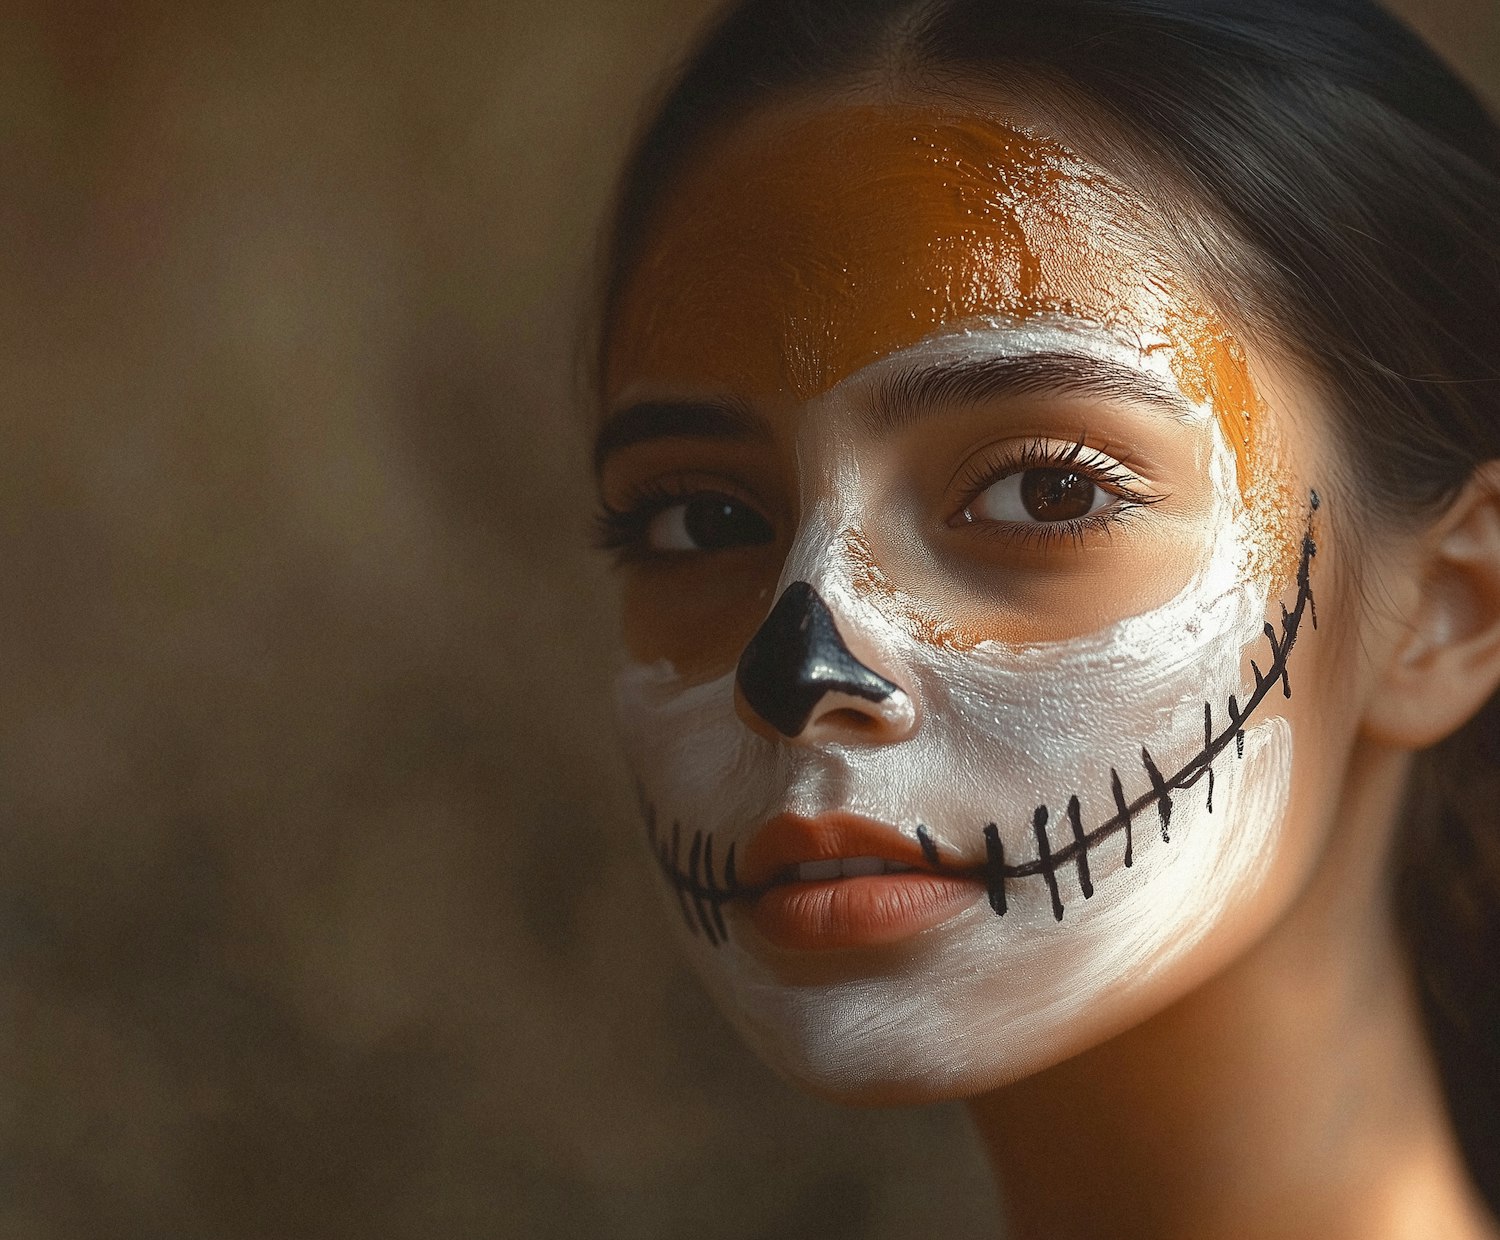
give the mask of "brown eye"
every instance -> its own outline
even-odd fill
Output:
[[[1091,512],[1097,489],[1089,479],[1070,469],[1030,469],[1021,474],[1020,495],[1022,506],[1029,515],[1039,521],[1058,521],[1075,519]]]
[[[1098,487],[1083,473],[1068,467],[1042,467],[1024,470],[997,480],[977,496],[964,511],[965,520],[1025,523],[1055,523],[1084,517],[1104,507],[1113,497]]]
[[[745,502],[730,496],[705,492],[664,508],[651,519],[645,534],[646,547],[655,551],[683,551],[712,550],[767,544],[774,540],[774,531],[765,517]]]

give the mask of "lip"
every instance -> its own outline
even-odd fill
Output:
[[[783,813],[765,823],[747,845],[742,873],[746,887],[756,892],[746,910],[753,925],[773,946],[802,951],[890,945],[942,923],[984,895],[984,884],[973,874],[943,872],[935,868],[919,844],[887,824],[844,812],[809,818]],[[903,872],[807,881],[796,880],[793,870],[802,863],[869,856],[913,868]]]

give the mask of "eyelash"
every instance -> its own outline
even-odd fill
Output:
[[[958,507],[958,514],[964,513],[986,489],[1003,479],[1031,469],[1072,467],[1097,486],[1121,500],[1106,510],[1070,520],[1050,523],[988,522],[966,522],[984,535],[1040,547],[1048,547],[1066,539],[1077,545],[1092,532],[1107,534],[1146,508],[1166,500],[1166,493],[1146,491],[1137,478],[1116,461],[1079,439],[1061,451],[1055,442],[1035,438],[1020,447],[1008,446],[999,457],[981,457],[967,464],[956,480],[957,491],[964,497]]]
[[[1075,468],[1097,486],[1116,495],[1120,502],[1105,510],[1068,521],[1049,523],[972,522],[982,534],[1045,548],[1067,538],[1076,544],[1093,531],[1107,533],[1142,509],[1167,499],[1166,494],[1145,492],[1137,478],[1116,461],[1079,440],[1062,450],[1052,441],[1034,439],[1019,447],[1010,447],[998,457],[980,458],[966,466],[955,482],[963,498],[957,509],[963,513],[987,488],[1003,478],[1035,468]],[[664,558],[646,546],[646,533],[655,517],[670,507],[706,493],[720,493],[745,502],[729,490],[707,486],[691,478],[667,478],[644,483],[629,494],[621,508],[603,504],[595,516],[593,544],[597,549],[611,553],[619,564]]]
[[[705,494],[722,494],[739,502],[747,502],[729,489],[706,485],[688,478],[667,478],[641,484],[629,493],[622,507],[617,508],[603,502],[595,516],[593,544],[596,549],[611,553],[617,564],[623,564],[662,559],[678,553],[652,551],[645,543],[650,524],[658,514],[675,505]]]

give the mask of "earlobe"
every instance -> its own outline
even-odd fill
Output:
[[[1372,738],[1399,748],[1417,750],[1436,744],[1469,721],[1500,684],[1500,461],[1491,461],[1477,469],[1455,501],[1425,536],[1413,567],[1409,606],[1401,636],[1393,643],[1365,714],[1364,729]]]

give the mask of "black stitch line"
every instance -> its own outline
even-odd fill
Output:
[[[1133,816],[1124,799],[1121,782],[1116,768],[1111,767],[1112,792],[1117,809],[1117,817],[1123,821],[1126,840],[1124,859],[1124,865],[1130,868],[1133,864]]]
[[[1211,747],[1213,738],[1212,725],[1212,710],[1210,702],[1204,701],[1204,746],[1205,750]],[[1207,795],[1206,808],[1208,813],[1213,813],[1213,796],[1215,776],[1211,762],[1207,768]]]
[[[708,904],[715,929],[720,940],[727,938],[727,930],[722,913],[722,897],[721,890],[716,882],[713,861],[713,840],[712,833],[708,833],[705,839],[703,859],[708,891]]]
[[[1298,575],[1298,596],[1280,640],[1273,649],[1272,678],[1260,686],[1244,703],[1230,712],[1230,724],[1216,736],[1212,743],[1185,764],[1172,777],[1163,777],[1160,794],[1156,788],[1119,808],[1115,814],[1085,834],[1083,847],[1091,848],[1121,829],[1125,829],[1134,817],[1157,802],[1158,796],[1189,786],[1199,778],[1209,763],[1243,732],[1243,726],[1259,706],[1275,681],[1280,678],[1283,665],[1295,643],[1304,611],[1311,603],[1310,561],[1317,551],[1310,533],[1304,536],[1302,560]],[[1005,878],[1021,878],[1043,873],[1040,859],[1006,866]],[[1051,856],[1053,865],[1074,860],[1079,844],[1075,841]]]
[[[708,917],[706,908],[707,892],[712,890],[712,883],[704,884],[701,867],[703,852],[703,833],[700,829],[695,832],[690,852],[689,871],[693,886],[692,891],[692,901],[697,920],[712,946],[717,946],[717,935]]]
[[[991,822],[983,830],[986,846],[986,860],[985,869],[987,893],[991,908],[998,915],[1003,916],[1007,910],[1005,890],[1005,865],[1003,843],[1000,839],[997,824]]]
[[[1288,699],[1291,697],[1289,674],[1285,661],[1282,661],[1280,679],[1282,683],[1284,697]],[[1277,636],[1276,631],[1269,621],[1264,626],[1265,634],[1274,650],[1277,646]]]
[[[1212,761],[1234,740],[1238,757],[1243,757],[1244,725],[1279,680],[1286,696],[1291,696],[1288,661],[1305,612],[1316,629],[1315,606],[1309,568],[1317,548],[1310,531],[1304,535],[1296,601],[1289,613],[1283,604],[1282,632],[1278,635],[1270,624],[1265,627],[1273,658],[1265,674],[1251,661],[1257,688],[1242,706],[1234,694],[1229,695],[1229,726],[1206,741],[1201,751],[1169,778],[1162,775],[1143,746],[1142,759],[1152,784],[1151,790],[1126,803],[1117,770],[1110,769],[1116,813],[1088,832],[1076,830],[1072,842],[1053,853],[1045,832],[1046,806],[1038,806],[1033,821],[1040,854],[1035,860],[1007,865],[996,823],[984,827],[987,859],[981,866],[962,869],[937,863],[942,872],[981,874],[985,880],[991,906],[998,915],[1006,913],[1005,879],[1043,875],[1051,892],[1055,919],[1061,921],[1063,913],[1055,873],[1059,866],[1074,862],[1118,830],[1126,832],[1125,866],[1133,864],[1133,818],[1155,803],[1162,818],[1163,839],[1168,839],[1172,791],[1190,787],[1207,772],[1212,782]],[[733,898],[758,895],[770,886],[740,887],[735,873],[735,843],[727,850],[723,886],[710,874],[706,885],[697,875],[684,874],[680,865],[680,824],[674,820],[671,849],[662,840],[656,856],[663,875],[675,891],[686,922],[695,935],[699,931],[687,904],[687,896],[706,901],[717,925],[723,926],[720,905]],[[646,810],[648,840],[657,843],[656,811],[647,803]],[[711,832],[703,841],[706,856],[711,850]],[[919,843],[924,835],[936,847],[923,826],[918,829]],[[1312,507],[1319,507],[1315,492]],[[1206,720],[1211,718],[1206,702]]]
[[[1076,865],[1080,888],[1085,899],[1091,898],[1094,892],[1089,869],[1087,848],[1079,848]],[[1084,834],[1081,822],[1079,798],[1075,795],[1070,797],[1067,812],[1075,842],[1082,840]]]
[[[688,928],[696,935],[701,931],[715,948],[729,939],[721,905],[743,893],[737,882],[735,871],[736,845],[732,842],[727,852],[722,882],[714,871],[712,833],[696,832],[690,851],[687,872],[682,869],[680,824],[675,822],[671,844],[660,838],[655,807],[648,807],[646,817],[647,835],[660,871],[673,890]]]
[[[916,829],[916,836],[925,858],[931,866],[938,867],[942,865],[937,844],[924,825],[919,824]]]
[[[1063,908],[1056,878],[1055,867],[1046,830],[1048,811],[1046,805],[1040,805],[1035,810],[1033,816],[1033,831],[1038,847],[1038,861],[1051,895],[1053,913],[1056,920],[1061,921],[1063,916]]]
[[[1153,788],[1153,795],[1159,814],[1161,835],[1164,843],[1170,843],[1169,828],[1172,810],[1172,802],[1167,785],[1146,747],[1142,746],[1141,759]]]

